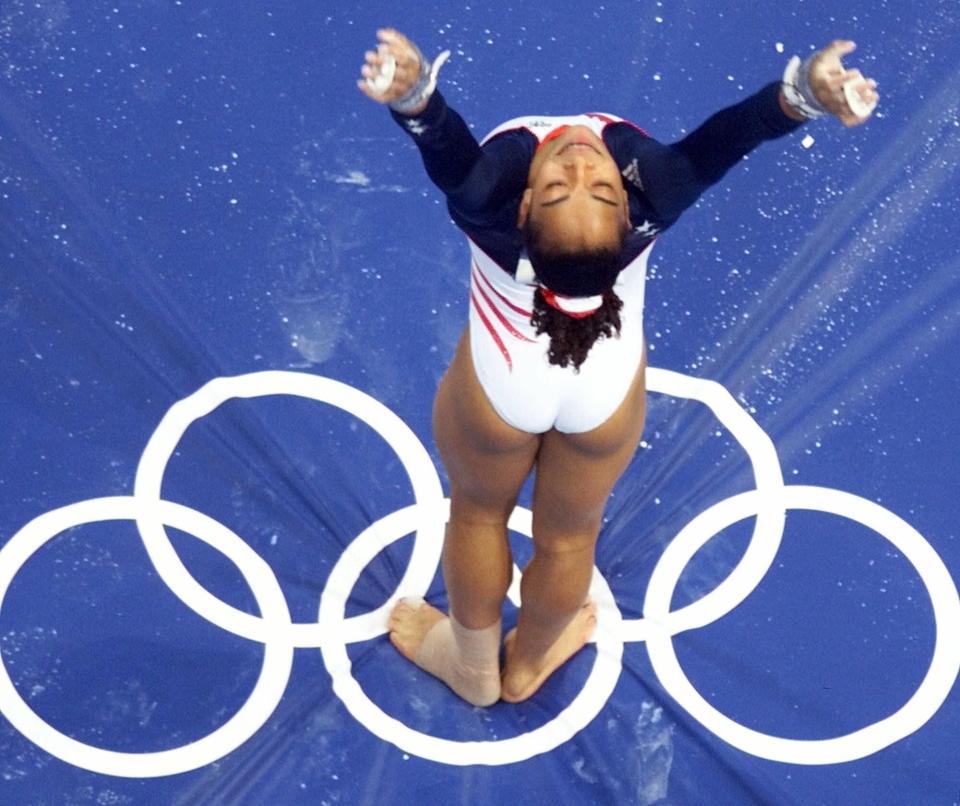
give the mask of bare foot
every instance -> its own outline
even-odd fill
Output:
[[[394,608],[389,619],[389,635],[391,642],[405,658],[415,663],[424,639],[429,631],[439,622],[448,618],[441,611],[425,602],[416,607],[401,599]]]
[[[501,696],[504,701],[514,703],[524,701],[533,695],[551,674],[581,649],[590,638],[597,624],[597,606],[593,600],[588,599],[547,652],[539,663],[532,667],[522,668],[512,662],[516,633],[516,629],[510,631],[504,641],[506,658],[505,671],[502,680]]]
[[[434,607],[421,600],[400,600],[392,612],[389,621],[390,641],[410,661],[445,683],[459,696],[473,705],[482,706],[493,705],[500,697],[500,673],[499,664],[500,622],[483,629],[472,630],[463,627]]]

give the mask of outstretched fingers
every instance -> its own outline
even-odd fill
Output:
[[[865,77],[859,69],[845,69],[841,59],[857,50],[856,42],[844,39],[836,39],[821,50],[813,61],[810,72],[810,83],[818,101],[847,127],[860,125],[868,119],[879,100],[876,81]]]
[[[855,51],[857,47],[856,43],[851,40],[839,39],[835,39],[826,46],[823,51],[825,55],[839,59]]]
[[[404,35],[392,28],[385,28],[377,31],[379,41],[376,50],[370,50],[365,53],[365,62],[360,69],[361,79],[356,82],[359,90],[374,101],[386,104],[406,94],[418,80],[421,67],[419,54],[415,45]],[[383,85],[378,87],[378,81]]]

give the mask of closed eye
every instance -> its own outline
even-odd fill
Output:
[[[555,199],[541,203],[540,207],[550,207],[566,201],[570,199],[570,195],[568,194]],[[608,206],[617,207],[619,206],[617,202],[592,193],[591,198]]]
[[[604,181],[597,181],[590,184],[591,198],[609,206],[618,206],[618,202],[614,199],[601,195],[605,190],[615,195],[616,192],[614,187],[611,183]],[[549,207],[564,202],[570,198],[570,193],[541,203],[541,207]],[[558,180],[554,180],[546,184],[544,188],[544,192],[556,187],[569,188],[568,183]]]
[[[609,205],[618,206],[615,198],[616,194],[616,190],[611,183],[604,181],[598,181],[591,184],[592,197]],[[596,191],[602,191],[601,195]]]

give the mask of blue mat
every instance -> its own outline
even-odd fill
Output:
[[[396,2],[385,12],[315,3],[127,3],[6,0],[0,8],[0,670],[0,804],[616,803],[621,804],[956,804],[960,603],[957,597],[960,333],[958,11],[952,1],[809,3],[768,11],[614,0],[602,5]],[[385,23],[407,31],[427,52],[454,51],[442,78],[447,98],[481,134],[514,115],[609,110],[672,142],[716,110],[779,76],[788,57],[845,36],[861,45],[851,61],[879,80],[883,101],[871,123],[852,131],[826,120],[757,150],[656,244],[646,289],[651,389],[644,442],[608,505],[593,581],[601,620],[596,639],[525,704],[472,708],[396,654],[384,634],[384,611],[403,592],[447,603],[437,566],[445,516],[445,480],[430,434],[431,399],[467,317],[468,251],[403,133],[353,86],[363,53]],[[510,525],[518,570],[530,556],[528,490]]]

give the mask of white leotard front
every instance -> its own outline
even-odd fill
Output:
[[[529,433],[543,433],[553,428],[566,433],[582,433],[597,427],[614,413],[627,394],[643,356],[643,305],[648,248],[621,271],[613,288],[622,301],[620,337],[597,339],[577,373],[571,366],[564,368],[548,363],[549,335],[536,333],[530,322],[536,283],[529,261],[522,257],[514,279],[475,244],[470,242],[472,261],[471,274],[470,339],[472,359],[479,381],[492,405],[506,423]],[[587,125],[599,135],[607,124],[621,119],[608,115],[582,115],[571,117],[535,117],[514,119],[496,128],[483,141],[509,129],[526,128],[541,140],[562,125]]]

